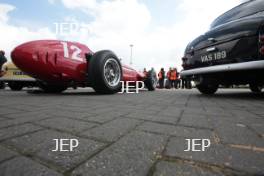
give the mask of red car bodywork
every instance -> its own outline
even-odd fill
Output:
[[[41,40],[25,43],[18,46],[12,51],[11,55],[12,59],[16,66],[31,76],[43,81],[59,83],[63,84],[69,82],[74,82],[76,85],[81,86],[86,82],[89,65],[89,63],[86,58],[87,55],[92,55],[93,53],[88,47],[82,44],[74,42],[63,41],[55,40]],[[123,77],[122,81],[144,81],[144,74],[137,71],[126,65],[122,65]]]

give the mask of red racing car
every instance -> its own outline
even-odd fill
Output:
[[[112,51],[106,50],[99,51],[94,53],[86,46],[80,43],[55,40],[39,40],[22,44],[16,47],[11,53],[11,57],[16,66],[26,73],[39,80],[39,85],[45,92],[57,93],[65,90],[69,87],[92,87],[96,92],[106,94],[116,93],[121,90],[122,86],[121,81],[128,82],[128,81],[135,82],[140,81],[144,82],[147,89],[151,91],[155,90],[156,84],[156,74],[150,71],[146,75],[133,69],[130,67],[122,64],[118,58]]]

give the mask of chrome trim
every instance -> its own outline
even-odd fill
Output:
[[[211,42],[216,42],[216,39],[214,38],[208,38],[207,40]]]
[[[211,52],[216,50],[216,47],[211,47],[206,49],[207,52]]]
[[[206,67],[193,69],[183,71],[179,74],[182,76],[187,76],[200,74],[204,74],[222,72],[236,71],[245,70],[260,69],[264,69],[264,60],[260,60],[262,61],[254,61],[239,63],[232,64],[228,64],[213,66]]]

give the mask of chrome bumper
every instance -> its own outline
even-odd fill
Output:
[[[239,71],[247,70],[260,69],[264,69],[264,60],[260,60],[262,61],[254,61],[239,63],[229,64],[213,66],[206,67],[193,69],[183,71],[179,74],[182,76],[189,76],[202,74],[206,74],[222,72]]]

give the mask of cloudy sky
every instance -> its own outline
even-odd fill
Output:
[[[41,39],[57,39],[74,41],[84,43],[94,51],[105,49],[111,49],[121,58],[123,63],[129,64],[130,60],[130,44],[134,44],[133,51],[133,66],[138,69],[154,67],[157,68],[163,67],[176,66],[180,69],[181,61],[185,47],[194,38],[208,30],[211,22],[218,16],[224,12],[241,3],[244,0],[37,0],[0,0],[0,49],[6,50],[8,58],[13,48],[18,44],[32,40]]]

